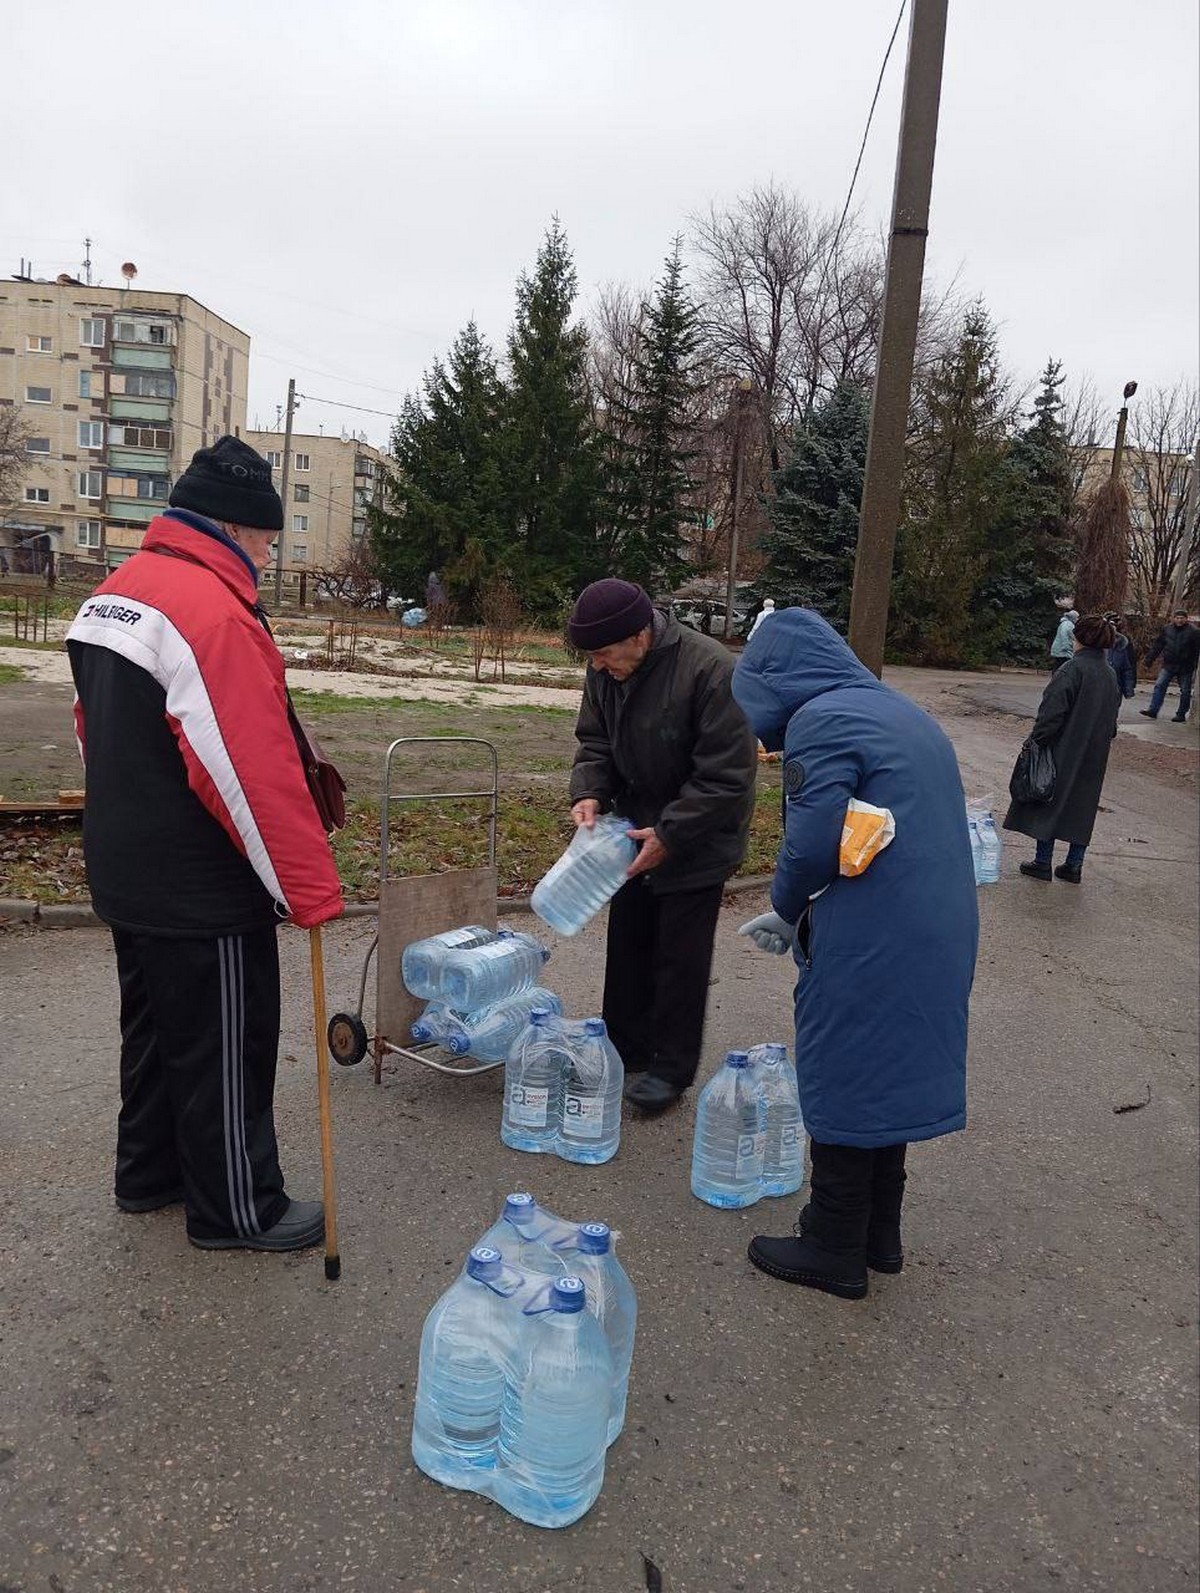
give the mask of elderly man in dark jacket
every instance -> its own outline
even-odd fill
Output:
[[[576,734],[579,743],[570,783],[574,823],[590,827],[601,812],[612,809],[633,822],[640,850],[609,909],[603,1015],[630,1077],[625,1096],[648,1114],[665,1110],[693,1083],[700,1056],[713,942],[724,883],[745,858],[757,767],[755,740],[731,693],[732,659],[720,643],[686,628],[654,607],[640,585],[607,578],[584,589],[567,624],[572,643],[589,657]]]
[[[1178,723],[1186,721],[1190,707],[1194,678],[1200,655],[1200,629],[1190,624],[1186,609],[1177,609],[1171,623],[1164,627],[1146,657],[1145,663],[1150,666],[1161,657],[1162,664],[1153,689],[1149,708],[1140,711],[1144,717],[1156,718],[1161,710],[1170,684],[1174,681],[1178,683],[1180,695],[1178,710],[1171,721]]]

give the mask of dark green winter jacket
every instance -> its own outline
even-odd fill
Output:
[[[721,644],[660,615],[652,648],[628,681],[620,683],[588,666],[576,733],[578,746],[570,783],[571,802],[590,797],[632,821],[639,828],[653,826],[669,857],[645,876],[655,892],[682,891],[722,881],[736,871],[745,856],[754,801],[757,760],[755,739],[731,692],[733,660]]]

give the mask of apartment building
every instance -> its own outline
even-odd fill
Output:
[[[293,433],[285,516],[283,555],[284,578],[291,584],[298,582],[300,574],[337,565],[366,533],[366,510],[381,489],[385,455],[359,437]],[[282,491],[284,432],[250,430],[243,433],[245,440],[269,460],[277,489]]]
[[[245,432],[249,336],[185,294],[90,286],[64,275],[53,282],[21,277],[0,281],[0,405],[17,406],[30,434],[25,446],[28,468],[16,502],[0,506],[0,544],[14,568],[32,567],[49,552],[95,564],[98,574],[119,564],[139,546],[146,524],[165,507],[172,482],[197,450],[224,433]]]

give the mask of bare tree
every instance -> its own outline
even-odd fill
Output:
[[[502,572],[491,580],[484,590],[482,598],[482,625],[473,646],[476,679],[480,680],[484,656],[490,656],[493,664],[492,678],[503,682],[506,677],[506,663],[522,614],[519,595],[508,575]]]
[[[367,537],[354,539],[340,560],[316,570],[316,588],[318,592],[350,607],[359,608],[375,608],[383,606],[385,599],[374,554]]]
[[[33,434],[20,406],[0,405],[0,510],[6,509],[13,503],[34,458],[28,454],[26,445]]]
[[[1189,460],[1200,430],[1200,394],[1195,385],[1178,382],[1171,388],[1155,387],[1140,394],[1136,406],[1131,406],[1125,464],[1133,504],[1130,567],[1134,599],[1141,614],[1158,617],[1167,614],[1179,560],[1186,555]]]
[[[1088,500],[1079,534],[1079,561],[1074,600],[1078,611],[1087,614],[1123,609],[1129,580],[1131,531],[1130,494],[1123,480],[1106,476]]]

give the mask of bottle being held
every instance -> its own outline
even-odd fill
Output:
[[[443,963],[441,992],[454,1008],[463,1012],[473,1012],[519,994],[535,985],[550,954],[542,944],[531,936],[504,930],[490,943],[448,952]]]
[[[637,844],[630,839],[630,823],[614,814],[599,816],[591,827],[579,825],[568,848],[536,885],[531,900],[533,911],[560,934],[571,937],[586,925],[626,881],[627,871],[637,854]]]
[[[766,1130],[762,1174],[762,1193],[767,1196],[783,1196],[793,1194],[802,1187],[805,1174],[805,1142],[796,1073],[790,1062],[787,1045],[766,1044],[751,1048],[748,1054],[766,1107]]]
[[[732,1051],[702,1092],[697,1107],[691,1179],[692,1192],[707,1203],[722,1208],[741,1208],[755,1203],[762,1195],[762,1172],[766,1138],[766,1105],[746,1051]]]
[[[561,1130],[564,1078],[566,1057],[559,1029],[562,1022],[548,1007],[536,1007],[531,1012],[529,1025],[511,1048],[505,1067],[505,1083],[501,1133],[502,1142],[512,1148],[538,1152],[555,1152]]]
[[[410,943],[402,953],[402,975],[404,983],[409,992],[420,999],[428,1000],[440,996],[442,971],[446,956],[452,951],[468,949],[490,943],[497,938],[496,932],[479,925],[468,925]]]
[[[529,1024],[532,1010],[536,1007],[548,1009],[555,1015],[561,1014],[562,1002],[558,995],[542,987],[535,988],[474,1012],[455,1016],[446,1026],[445,1045],[456,1055],[471,1055],[483,1062],[506,1062],[513,1045]]]
[[[563,1159],[577,1163],[598,1164],[610,1161],[619,1149],[624,1068],[620,1057],[608,1036],[606,1025],[601,1018],[588,1018],[579,1023],[563,1024],[560,1029],[565,1055],[561,1136],[556,1150]]]

